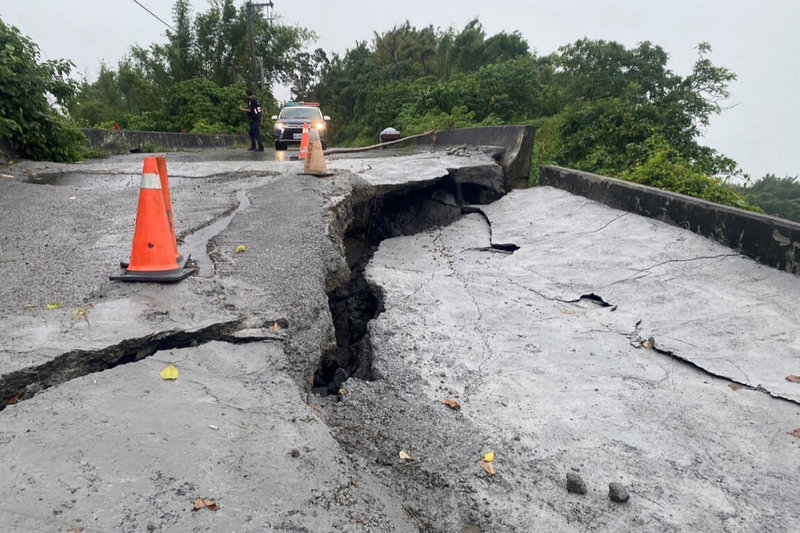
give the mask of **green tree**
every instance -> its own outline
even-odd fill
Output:
[[[797,222],[800,222],[800,176],[792,177],[788,176],[780,178],[773,174],[768,174],[750,186],[737,189],[748,198],[750,202],[758,206],[768,214]]]
[[[560,48],[560,54],[551,60],[556,72],[551,80],[564,89],[553,97],[561,100],[561,145],[553,155],[560,165],[612,175],[617,175],[647,160],[652,154],[645,146],[645,141],[655,136],[670,144],[695,171],[711,175],[736,173],[736,163],[697,142],[712,115],[721,111],[720,101],[727,96],[727,85],[736,76],[725,68],[713,66],[705,55],[711,50],[705,42],[698,46],[699,56],[691,74],[683,79],[666,68],[668,55],[659,47],[646,42],[630,50],[617,43],[585,40]]]
[[[747,197],[728,186],[720,179],[708,175],[696,170],[690,162],[684,158],[678,151],[662,138],[656,136],[646,140],[648,157],[642,163],[622,172],[620,177],[630,181],[683,194],[721,204],[761,212],[760,208],[748,201]]]
[[[245,93],[241,88],[229,87],[220,87],[210,80],[195,79],[181,82],[175,85],[169,90],[165,104],[164,110],[169,120],[170,130],[177,131],[185,130],[189,132],[218,133],[223,131],[245,133],[245,128],[242,113],[237,110],[246,99]]]
[[[410,25],[408,20],[403,25],[394,27],[390,30],[382,34],[374,33],[373,47],[377,62],[380,67],[393,66],[398,79],[431,75],[435,66],[435,61],[437,41],[435,32],[432,26],[418,30]]]
[[[67,60],[51,60],[39,63],[39,53],[37,45],[21,34],[17,28],[7,25],[0,19],[0,138],[5,139],[13,151],[26,158],[56,161],[75,161],[81,157],[85,137],[69,119],[59,111],[74,97],[78,85],[69,77],[73,65]]]
[[[83,84],[77,97],[70,107],[71,114],[85,126],[99,126],[117,123],[126,128],[155,130],[236,131],[235,124],[241,122],[241,113],[227,105],[217,108],[205,104],[226,102],[231,93],[221,89],[234,86],[241,94],[249,79],[250,59],[246,6],[235,7],[234,0],[211,0],[207,11],[199,13],[192,19],[189,0],[176,0],[173,9],[173,25],[176,31],[167,31],[167,42],[146,48],[134,46],[127,57],[119,62],[116,71],[104,65],[96,82]],[[294,83],[297,91],[308,92],[316,85],[317,69],[326,65],[327,57],[322,49],[309,54],[302,49],[315,35],[304,28],[283,25],[266,19],[260,11],[254,10],[254,32],[257,55],[263,58],[266,87],[271,87],[274,82]],[[262,105],[267,109],[276,107],[270,91],[262,88]],[[192,110],[181,110],[175,102],[192,103],[198,107]],[[231,111],[231,117],[220,117],[219,109]]]

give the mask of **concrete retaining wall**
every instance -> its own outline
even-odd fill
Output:
[[[162,149],[222,148],[229,148],[249,142],[249,137],[242,135],[208,135],[139,131],[115,130],[82,129],[83,133],[87,136],[91,147],[113,154],[126,153],[139,150],[146,145],[153,145]]]
[[[418,139],[416,148],[437,150],[462,145],[491,146],[499,146],[505,149],[500,162],[508,179],[507,188],[526,188],[529,184],[535,134],[535,129],[531,126],[494,126],[486,127],[457,129],[440,131]]]
[[[546,165],[541,171],[539,181],[540,186],[553,186],[598,201],[612,207],[654,218],[679,226],[722,243],[766,265],[800,276],[800,224],[778,218],[720,205],[679,194],[599,175]]]

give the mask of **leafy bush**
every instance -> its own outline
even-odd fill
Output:
[[[749,202],[747,198],[717,178],[702,173],[694,169],[691,163],[685,159],[672,147],[668,145],[661,139],[655,138],[648,141],[647,146],[650,150],[649,156],[644,162],[622,173],[620,177],[626,180],[645,185],[667,190],[720,204],[744,209],[757,212],[763,212],[760,208]]]
[[[58,161],[74,161],[80,159],[86,139],[74,123],[58,111],[61,106],[65,106],[75,93],[77,86],[69,77],[72,64],[64,60],[52,60],[40,63],[38,47],[15,27],[7,25],[0,19],[0,135],[19,156],[32,159]]]
[[[748,198],[750,202],[760,207],[768,214],[797,222],[800,222],[800,178],[796,176],[779,178],[773,174],[768,174],[751,186],[737,189]]]

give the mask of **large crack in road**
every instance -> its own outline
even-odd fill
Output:
[[[374,252],[384,239],[415,234],[452,223],[464,215],[482,211],[468,202],[496,199],[497,194],[477,183],[458,182],[449,174],[433,184],[419,188],[409,187],[384,195],[354,200],[346,217],[349,223],[345,224],[343,240],[345,255],[350,273],[349,280],[329,293],[329,304],[336,334],[336,346],[325,353],[314,373],[313,390],[318,394],[338,394],[343,383],[352,376],[365,381],[373,379],[371,347],[367,325],[384,310],[379,289],[369,284],[364,277],[364,272]],[[483,215],[489,228],[490,244],[484,249],[512,253],[519,248],[513,244],[495,244],[491,242],[491,222]]]
[[[11,490],[12,509],[0,508],[0,515],[25,525],[42,497],[52,516],[78,518],[126,531],[172,526],[190,528],[187,516],[209,530],[255,527],[292,530],[509,532],[527,530],[714,530],[718,524],[749,525],[762,521],[756,510],[768,503],[778,529],[787,523],[794,488],[791,432],[796,405],[730,387],[694,361],[734,338],[727,330],[682,346],[683,324],[662,298],[690,268],[738,258],[649,222],[544,190],[502,196],[474,171],[465,169],[414,182],[360,179],[357,173],[321,181],[284,174],[279,183],[229,184],[215,200],[215,211],[232,225],[210,244],[214,277],[196,277],[190,290],[113,290],[112,319],[144,323],[126,340],[98,349],[69,350],[39,368],[8,374],[3,397],[30,400],[4,412],[3,450],[26,446],[25,464],[5,466],[4,474],[29,492]],[[112,494],[130,494],[106,522],[83,511]],[[186,502],[197,496],[220,498],[222,513],[185,513]],[[631,505],[609,503],[604,485],[620,479],[631,489]],[[581,473],[590,489],[586,496],[568,494],[564,487],[564,472]],[[52,334],[90,332],[67,311]],[[52,468],[55,489],[36,474],[49,455],[65,458]],[[170,361],[181,367],[181,380],[162,383],[157,374]],[[496,476],[481,467],[482,456],[496,451]],[[44,438],[50,426],[62,432],[45,447],[27,446]],[[126,408],[106,409],[105,401],[119,392]],[[202,303],[183,310],[187,294]],[[699,292],[679,297],[695,306]],[[106,449],[93,448],[92,438],[110,443]],[[444,399],[459,400],[461,410],[450,409]],[[237,318],[206,317],[221,310]],[[387,173],[406,171],[407,160]],[[667,244],[651,246],[655,234]],[[702,315],[717,302],[709,297]],[[131,301],[140,307],[122,314]],[[648,327],[629,329],[639,319]]]

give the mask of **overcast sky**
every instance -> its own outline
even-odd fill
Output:
[[[519,31],[538,54],[545,54],[583,37],[618,41],[629,48],[646,39],[664,48],[670,55],[670,69],[682,75],[689,73],[696,57],[695,46],[703,40],[712,44],[711,61],[734,71],[739,79],[731,85],[730,109],[713,118],[703,142],[736,160],[746,172],[758,178],[769,172],[782,176],[800,174],[800,97],[800,0],[469,0],[447,1],[417,0],[325,0],[274,0],[275,10],[285,24],[301,25],[315,31],[319,37],[314,46],[342,54],[360,40],[371,42],[374,31],[383,32],[408,20],[416,27],[461,28],[474,17],[479,18],[487,34]],[[68,58],[76,64],[78,72],[93,80],[101,60],[113,67],[134,43],[145,47],[165,40],[165,26],[131,0],[0,0],[0,19],[15,26],[39,45],[43,59]],[[172,0],[138,0],[142,4],[171,24]],[[192,0],[195,10],[206,11],[207,0]],[[274,95],[279,99],[289,98],[284,89]]]

